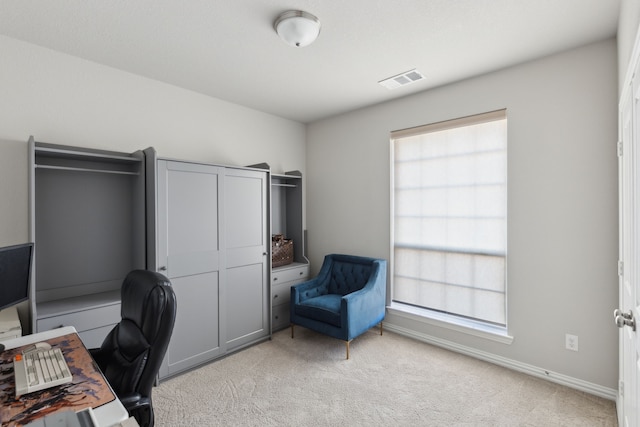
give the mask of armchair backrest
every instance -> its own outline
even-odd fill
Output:
[[[319,276],[325,275],[324,281],[327,287],[327,292],[331,294],[338,294],[343,296],[362,289],[370,279],[376,259],[349,255],[332,254],[326,256],[322,267]]]
[[[359,263],[345,262],[334,260],[331,271],[331,275],[328,287],[328,292],[332,294],[346,295],[356,291],[362,289],[369,279],[371,271],[371,265],[363,264]]]

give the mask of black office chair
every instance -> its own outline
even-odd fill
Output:
[[[175,295],[169,280],[161,274],[143,270],[134,270],[128,274],[124,280],[121,291],[121,322],[108,334],[100,348],[90,350],[93,357],[130,415],[134,417],[141,427],[154,426],[154,418],[151,394],[159,369],[166,352],[174,326],[177,305]]]

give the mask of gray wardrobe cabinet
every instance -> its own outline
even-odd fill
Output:
[[[177,318],[172,338],[159,376],[163,378],[178,373],[269,337],[269,295],[268,246],[269,242],[267,172],[248,168],[238,168],[160,159],[157,164],[155,248],[155,258],[149,261],[151,268],[164,273],[172,282],[178,302]]]
[[[30,305],[30,331],[41,331],[68,325],[75,326],[87,348],[99,347],[108,332],[120,321],[120,288],[125,275],[133,269],[147,269],[163,273],[170,278],[177,296],[178,306],[174,331],[159,377],[164,378],[189,369],[270,337],[271,332],[270,241],[271,176],[269,170],[249,167],[233,167],[163,159],[159,159],[154,149],[125,153],[57,145],[37,142],[31,137],[29,141],[30,177],[30,240],[35,243],[34,273],[32,277]],[[300,245],[295,260],[303,253]]]

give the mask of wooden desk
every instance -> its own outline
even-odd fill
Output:
[[[91,407],[100,426],[110,426],[125,421],[129,416],[126,410],[102,375],[72,326],[52,330],[3,341],[6,349],[0,356],[0,419],[2,427],[21,426],[43,416],[60,411],[72,410],[77,411]],[[13,356],[21,347],[46,340],[53,346],[60,346],[73,376],[72,383],[24,395],[16,399],[12,363]]]

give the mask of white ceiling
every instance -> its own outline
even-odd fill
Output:
[[[620,0],[54,0],[0,0],[0,34],[28,42],[279,116],[305,123],[445,84],[614,36],[617,30]],[[318,40],[308,47],[294,48],[279,40],[271,25],[280,12],[293,9],[304,10],[317,16],[323,25]],[[426,78],[419,82],[390,91],[376,82],[416,67]]]

